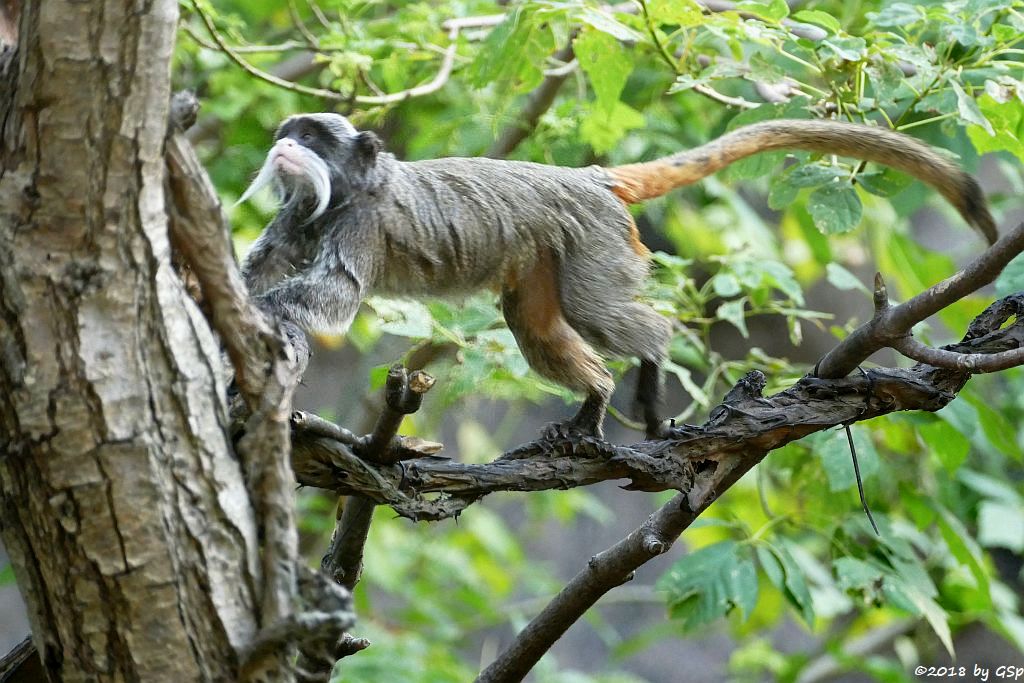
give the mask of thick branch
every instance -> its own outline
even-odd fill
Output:
[[[902,304],[894,306],[888,305],[880,276],[876,277],[876,313],[871,320],[858,328],[826,355],[819,363],[816,369],[817,376],[823,378],[838,378],[847,375],[876,351],[891,346],[909,334],[913,326],[994,280],[1006,265],[1024,249],[1024,222],[1003,237],[960,271]]]
[[[590,558],[588,563],[517,636],[512,645],[479,675],[476,683],[492,683],[521,681],[547,651],[599,598],[612,589],[632,579],[634,571],[649,560],[667,551],[682,532],[702,511],[703,507],[693,510],[684,495],[677,495],[647,519],[645,523],[613,546]],[[705,507],[713,501],[714,495],[706,497]]]
[[[263,537],[261,623],[264,628],[289,620],[297,585],[296,572],[298,553],[293,504],[294,477],[289,466],[290,434],[288,419],[293,391],[309,354],[303,334],[296,330],[285,338],[274,333],[260,311],[251,303],[234,258],[227,225],[209,179],[181,131],[169,136],[166,150],[168,195],[171,207],[170,227],[173,244],[184,255],[201,286],[204,303],[234,365],[237,384],[251,412],[238,450],[246,469],[246,481]],[[269,676],[285,667],[285,652],[262,648],[267,656],[248,663],[247,675],[253,679]],[[195,106],[183,106],[180,95],[172,111],[194,121]]]

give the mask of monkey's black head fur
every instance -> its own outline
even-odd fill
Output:
[[[331,113],[295,115],[285,120],[276,132],[274,144],[257,176],[239,200],[243,202],[264,186],[274,184],[283,203],[282,210],[307,222],[317,219],[330,207],[344,206],[352,195],[371,189],[381,148],[381,141],[372,132],[358,132],[345,117]]]
[[[275,135],[275,142],[289,137],[313,152],[326,163],[330,176],[332,205],[353,191],[366,189],[383,146],[381,140],[371,131],[357,131],[345,117],[331,113],[294,115],[284,121]]]

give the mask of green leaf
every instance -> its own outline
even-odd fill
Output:
[[[762,18],[777,22],[789,15],[789,8],[787,4],[784,0],[770,0],[766,1],[758,0],[742,0],[736,4],[736,9],[743,12],[755,15]]]
[[[692,27],[701,26],[706,21],[700,5],[694,0],[650,0],[647,4],[648,12],[654,22],[660,24],[670,24],[682,27]]]
[[[798,306],[804,305],[803,291],[790,268],[785,263],[770,258],[749,263],[760,272],[763,282],[779,290]]]
[[[728,298],[735,296],[741,292],[741,285],[734,274],[726,272],[720,272],[713,277],[711,282],[714,293],[719,297]]]
[[[578,19],[596,30],[607,34],[621,41],[643,42],[647,37],[615,19],[610,13],[590,7],[582,7],[578,15]]]
[[[924,11],[913,4],[907,3],[892,3],[880,12],[867,14],[868,19],[876,26],[883,27],[905,28],[921,21],[925,18]]]
[[[586,30],[573,43],[576,56],[581,67],[587,75],[594,90],[599,104],[606,112],[613,113],[620,94],[633,67],[633,61],[617,39],[606,33],[594,30]]]
[[[494,27],[484,40],[482,47],[476,58],[467,70],[469,81],[473,86],[479,88],[494,80],[507,66],[511,60],[519,60],[522,56],[521,47],[523,40],[520,34],[525,30],[520,12],[513,12],[503,21]]]
[[[965,121],[979,126],[984,129],[989,136],[995,136],[995,131],[992,125],[982,112],[974,98],[968,95],[956,80],[951,79],[949,83],[956,96],[957,108],[960,118]]]
[[[976,26],[969,23],[953,23],[944,27],[944,32],[947,38],[966,47],[984,46],[992,44],[993,40],[991,36],[982,35],[978,30]]]
[[[598,153],[604,153],[612,149],[628,130],[644,127],[645,121],[643,114],[618,100],[610,112],[601,107],[595,108],[585,115],[580,127],[580,137]]]
[[[821,41],[820,46],[821,53],[826,57],[830,54],[840,60],[851,62],[856,62],[865,58],[867,53],[867,43],[863,38],[851,36],[844,37],[834,37]]]
[[[865,72],[868,76],[876,103],[881,107],[891,107],[895,105],[896,100],[905,84],[905,76],[901,69],[892,61],[888,58],[883,57],[871,61],[865,68]]]
[[[986,547],[999,547],[1006,548],[1020,554],[1024,549],[1024,509],[1018,504],[1014,505],[996,501],[982,501],[979,508],[978,525],[979,530],[978,537],[979,543]]]
[[[845,291],[858,290],[871,297],[871,291],[855,275],[838,263],[831,262],[826,265],[826,280],[838,289]]]
[[[539,53],[548,53],[553,46],[552,33],[539,27],[535,12],[521,9],[509,13],[508,18],[491,30],[467,71],[470,84],[479,89],[497,81],[508,91],[533,88],[544,78]]]
[[[813,163],[792,165],[781,174],[773,175],[768,201],[770,207],[775,210],[783,210],[795,201],[799,189],[819,186],[834,182],[839,178],[845,175],[845,171],[835,166]]]
[[[834,564],[840,586],[848,591],[858,593],[870,603],[878,604],[884,601],[896,607],[924,617],[949,652],[954,653],[946,612],[933,600],[914,586],[875,562],[867,562],[850,557],[843,557],[836,560]]]
[[[834,33],[841,31],[841,24],[834,16],[826,12],[818,10],[802,10],[792,14],[792,19],[801,22],[805,22],[822,26]]]
[[[820,460],[828,478],[830,491],[835,492],[847,490],[857,484],[848,441],[844,428],[826,432],[820,432],[811,438],[811,445],[816,456]],[[856,448],[862,480],[866,481],[875,475],[879,468],[879,456],[868,431],[851,427]]]
[[[370,297],[365,301],[376,313],[381,322],[380,329],[385,332],[398,336],[417,338],[430,338],[433,328],[433,317],[425,304],[415,301],[396,299],[388,299],[377,297]]]
[[[957,472],[957,479],[972,490],[988,498],[1018,506],[1024,505],[1020,496],[1011,485],[999,479],[967,468],[963,468]]]
[[[680,382],[684,389],[694,400],[699,405],[703,408],[708,408],[711,404],[710,399],[705,391],[693,381],[690,370],[669,360],[662,363],[663,371],[673,374]]]
[[[917,426],[917,431],[925,445],[937,458],[947,472],[952,473],[956,472],[966,459],[970,449],[970,441],[947,421],[935,420]]]
[[[758,560],[772,584],[776,586],[789,602],[801,615],[807,625],[813,628],[814,620],[813,601],[802,570],[784,546],[780,545],[763,546],[759,544],[756,549]]]
[[[1015,427],[1003,413],[994,409],[989,401],[972,393],[967,393],[963,396],[971,406],[977,411],[978,419],[983,432],[990,444],[1004,454],[1020,461],[1022,457],[1021,449],[1016,439],[1017,432]]]
[[[807,208],[813,219],[816,227],[824,234],[840,234],[850,231],[858,225],[862,215],[862,204],[855,190],[847,183],[835,182],[815,189],[808,199]]]
[[[857,183],[868,192],[877,196],[886,197],[891,197],[901,192],[909,186],[913,181],[911,176],[891,168],[885,168],[879,171],[862,173],[857,176]]]
[[[944,646],[951,657],[955,658],[955,654],[947,614],[934,600],[923,595],[912,587],[908,587],[907,594]]]
[[[990,589],[988,575],[983,565],[982,552],[958,519],[945,508],[940,505],[936,504],[936,509],[939,514],[936,518],[937,526],[951,553],[959,562],[967,567],[974,578],[976,582],[979,594],[985,602],[987,607],[991,605]]]
[[[967,127],[967,134],[974,148],[981,154],[1005,150],[1015,155],[1019,160],[1024,161],[1024,104],[1019,100],[1012,100],[1002,103],[987,94],[979,98],[977,103],[984,117],[991,125],[994,131],[994,135],[980,125]]]
[[[744,309],[746,297],[726,302],[717,307],[716,318],[730,323],[738,329],[744,338],[748,338],[749,334],[746,326]]]
[[[690,629],[710,622],[722,616],[735,607],[747,618],[756,605],[758,594],[757,573],[748,548],[733,541],[724,541],[687,554],[675,563],[670,571],[658,581],[657,588],[665,593],[671,616],[682,621],[685,628]]]

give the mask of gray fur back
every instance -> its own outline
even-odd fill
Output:
[[[381,155],[375,212],[382,230],[385,269],[375,288],[386,293],[422,293],[453,294],[501,284],[510,270],[532,263],[542,249],[550,249],[556,254],[569,254],[584,250],[621,250],[630,236],[631,218],[620,200],[608,189],[609,177],[601,168],[567,169],[525,162],[513,162],[474,158],[453,158],[416,162],[399,162],[389,155]],[[603,231],[587,228],[603,224]]]

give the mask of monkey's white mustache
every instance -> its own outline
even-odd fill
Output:
[[[317,202],[314,210],[307,220],[313,220],[322,215],[328,206],[331,196],[331,187],[329,171],[325,162],[314,152],[286,138],[275,144],[268,154],[258,174],[236,203],[240,204],[248,199],[258,191],[269,184],[274,184],[282,198],[286,189],[294,189],[307,188],[313,192]]]

